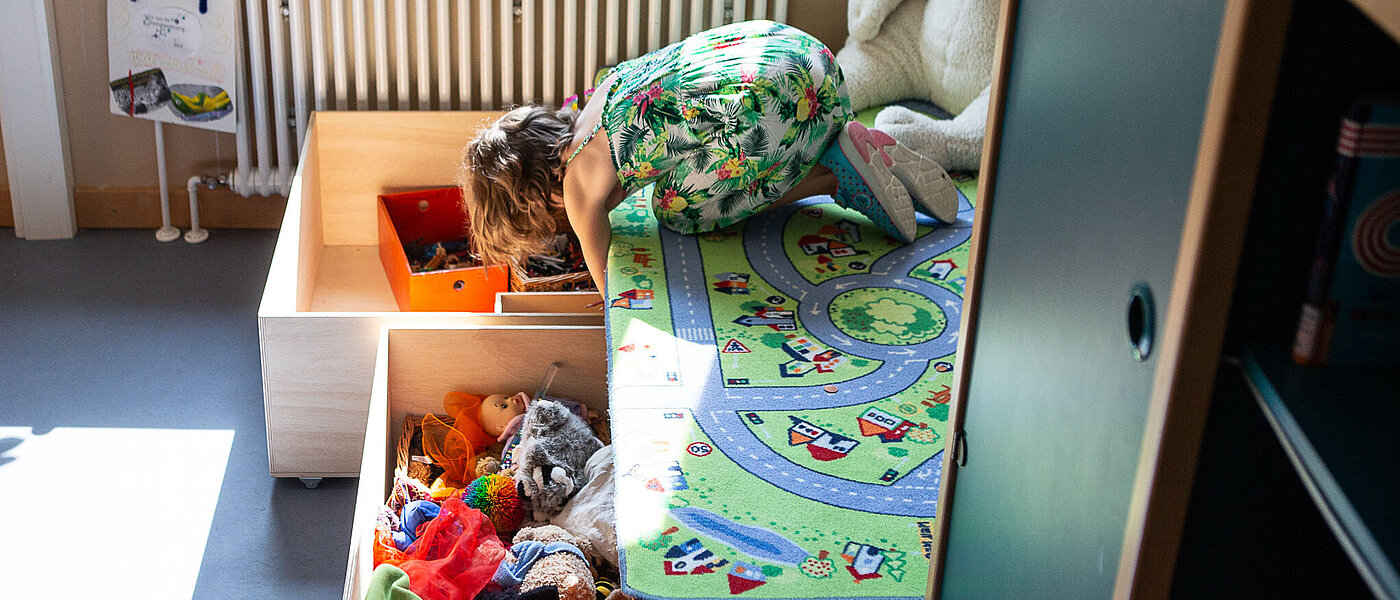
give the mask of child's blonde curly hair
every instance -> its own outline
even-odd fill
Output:
[[[540,250],[544,242],[553,238],[557,228],[556,217],[562,207],[554,197],[562,194],[563,166],[562,152],[572,143],[576,113],[566,110],[554,110],[538,105],[526,105],[510,111],[468,143],[463,152],[461,183],[472,245],[485,264],[501,264],[512,258],[521,259]]]

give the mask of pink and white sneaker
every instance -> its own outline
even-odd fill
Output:
[[[857,144],[857,148],[862,151],[862,157],[870,163],[872,158],[864,153],[868,149],[878,149],[880,162],[887,167],[906,189],[913,200],[917,209],[945,224],[956,221],[958,208],[958,194],[952,179],[938,163],[897,142],[893,137],[881,130],[869,129],[858,123],[852,123],[864,132],[852,133],[852,139],[871,140],[867,143]]]
[[[885,149],[891,162],[890,169],[906,188],[913,199],[917,209],[943,223],[952,223],[957,220],[958,206],[958,192],[949,174],[935,161],[903,145],[896,144]],[[884,132],[872,130],[872,132],[888,137]]]
[[[917,233],[913,200],[909,192],[890,167],[893,162],[885,149],[896,146],[894,140],[882,132],[868,129],[858,122],[852,121],[846,124],[835,143],[831,144],[818,161],[837,176],[838,188],[834,197],[837,204],[858,211],[891,236],[906,242],[912,241]]]

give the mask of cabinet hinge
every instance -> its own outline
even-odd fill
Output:
[[[965,467],[967,460],[967,444],[965,431],[960,429],[954,433],[953,446],[953,462],[959,467]]]

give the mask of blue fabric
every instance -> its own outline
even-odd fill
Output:
[[[418,536],[418,529],[423,525],[433,520],[439,515],[441,508],[438,504],[427,500],[415,500],[405,505],[402,513],[400,530],[392,533],[393,541],[396,547],[401,551],[407,552],[409,548],[416,540]]]
[[[491,582],[504,588],[520,587],[526,574],[536,561],[544,557],[555,553],[566,552],[573,554],[587,563],[587,559],[577,547],[567,542],[556,542],[546,543],[534,540],[530,540],[514,544],[509,550],[516,556],[516,562],[501,561]]]

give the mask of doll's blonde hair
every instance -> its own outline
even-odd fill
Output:
[[[562,194],[563,166],[562,153],[572,141],[575,113],[563,110],[557,111],[539,105],[527,105],[511,110],[465,146],[462,162],[462,183],[467,225],[474,248],[485,264],[499,264],[511,258],[521,259],[541,249],[543,243],[556,233],[556,214],[560,209],[553,196]]]

